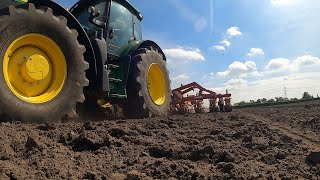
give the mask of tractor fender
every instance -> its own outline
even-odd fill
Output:
[[[144,48],[152,47],[154,49],[158,50],[159,53],[163,55],[163,58],[166,62],[166,57],[163,51],[158,44],[153,41],[149,40],[140,40],[132,43],[127,46],[122,53],[121,57],[122,56],[126,56],[127,55],[134,56],[137,49]]]
[[[86,71],[87,78],[89,79],[90,83],[89,87],[90,89],[95,88],[98,82],[96,82],[98,72],[97,67],[98,62],[97,62],[95,53],[93,49],[93,46],[87,34],[78,21],[70,12],[58,4],[50,0],[29,0],[28,3],[32,3],[37,7],[38,7],[42,6],[51,8],[56,16],[62,16],[66,18],[67,20],[68,27],[77,30],[78,34],[79,34],[78,39],[79,43],[85,46],[86,47],[86,51],[84,55],[85,60],[90,64],[90,68]]]

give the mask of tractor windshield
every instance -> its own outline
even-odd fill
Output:
[[[140,40],[142,39],[141,30],[141,23],[139,19],[127,8],[123,4],[113,1],[111,7],[109,19],[109,31],[113,31],[112,36],[109,36],[108,40],[107,38],[108,46],[108,52],[110,53],[119,56],[125,46],[129,44],[131,39]]]

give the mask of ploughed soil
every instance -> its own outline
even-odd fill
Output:
[[[35,125],[0,123],[0,179],[126,179],[130,180],[141,179],[278,179],[320,179],[320,156],[316,153],[320,151],[320,100],[311,102],[277,106],[233,110],[235,111],[230,113],[217,113],[178,115],[165,118],[158,118],[135,120],[114,120],[95,122]]]

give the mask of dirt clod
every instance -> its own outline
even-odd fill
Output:
[[[135,170],[134,171],[130,171],[127,175],[126,179],[124,180],[151,180],[152,178],[147,176],[145,173],[141,173]]]
[[[25,145],[26,152],[27,151],[29,151],[34,149],[38,149],[40,146],[38,142],[32,137],[29,136]]]
[[[42,125],[39,125],[37,128],[40,130],[46,131],[55,130],[56,128],[54,124],[49,122],[46,123]]]
[[[307,157],[307,159],[311,161],[316,164],[320,164],[320,152],[311,152]]]
[[[113,137],[119,138],[124,136],[128,134],[126,131],[120,128],[115,128],[110,131],[110,135]]]
[[[217,165],[217,169],[221,169],[222,171],[222,172],[226,173],[230,173],[232,169],[236,168],[235,167],[233,163],[226,163],[222,162]]]
[[[93,122],[89,121],[87,121],[83,124],[83,128],[86,130],[96,130],[96,128],[94,126]]]

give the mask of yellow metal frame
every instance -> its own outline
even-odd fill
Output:
[[[61,91],[64,85],[67,75],[67,65],[65,57],[59,46],[49,37],[39,34],[26,34],[13,41],[7,49],[3,61],[3,72],[6,83],[12,92],[19,98],[27,102],[37,104],[48,102],[57,96]]]
[[[150,65],[148,73],[148,87],[149,93],[153,101],[156,105],[163,105],[167,97],[166,96],[167,87],[166,86],[166,79],[163,71],[160,65],[155,63],[154,63]]]

